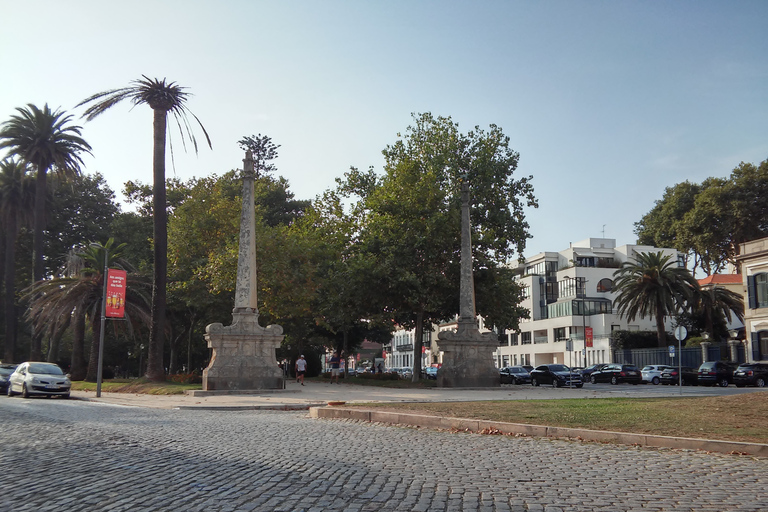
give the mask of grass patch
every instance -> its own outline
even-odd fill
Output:
[[[156,382],[145,379],[111,379],[102,382],[101,390],[104,392],[127,393],[135,393],[157,395],[164,395],[183,394],[188,390],[197,390],[202,389],[202,384],[185,384],[170,382]],[[87,391],[91,391],[95,392],[97,386],[95,382],[75,381],[72,384],[72,390]]]
[[[650,434],[654,435],[763,443],[768,443],[768,431],[765,427],[765,419],[768,415],[768,392],[756,392],[744,394],[719,397],[665,398],[613,398],[463,402],[387,404],[358,404],[354,406],[403,412],[408,411],[441,416],[481,419],[504,422]]]

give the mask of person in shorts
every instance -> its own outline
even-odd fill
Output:
[[[297,360],[295,365],[297,378],[297,382],[300,382],[303,387],[304,385],[304,378],[307,367],[307,363],[303,354],[302,354],[298,360]]]
[[[330,362],[331,375],[330,384],[334,382],[339,383],[340,364],[341,360],[338,352],[334,352],[334,353],[329,362]]]

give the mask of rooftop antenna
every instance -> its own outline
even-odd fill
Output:
[[[607,225],[603,224],[602,234],[602,238],[605,238],[605,226]]]

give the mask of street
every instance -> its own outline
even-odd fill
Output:
[[[749,457],[552,440],[431,431],[347,421],[309,419],[306,412],[148,409],[62,399],[0,399],[0,413],[3,423],[2,458],[5,471],[0,510],[7,511],[287,511],[542,511],[759,511],[768,509],[768,460]]]

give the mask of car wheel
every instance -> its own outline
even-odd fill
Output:
[[[596,384],[596,380],[595,376],[590,376],[590,383],[592,384]]]
[[[13,397],[15,394],[12,390],[10,383],[9,384],[7,390],[7,396],[9,397]]]
[[[761,378],[757,378],[755,381],[755,386],[760,387],[765,387],[765,379]]]
[[[24,384],[23,383],[21,396],[26,399],[30,397],[26,384]]]
[[[728,387],[729,383],[727,379],[725,378],[723,378],[718,382],[720,387]]]
[[[583,386],[583,384],[578,384],[574,387],[578,388],[582,388]]]
[[[657,385],[661,382],[660,381],[659,377],[653,377],[651,382],[652,382],[653,385]]]
[[[532,378],[531,382],[532,384],[532,386],[537,387],[539,386],[539,383],[537,379],[536,378]]]
[[[617,385],[618,383],[618,378],[616,376],[612,376],[611,379],[611,384],[613,385]]]
[[[557,378],[553,378],[552,383],[552,387],[557,388],[561,387],[560,386],[560,383],[558,379]]]
[[[66,393],[68,394],[62,395],[62,398],[67,399],[71,398],[70,397],[70,393]]]

